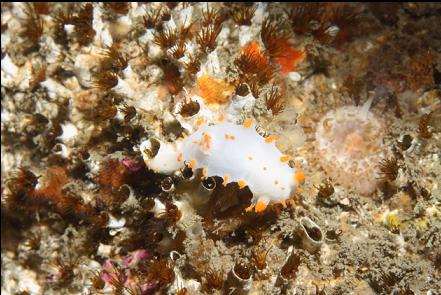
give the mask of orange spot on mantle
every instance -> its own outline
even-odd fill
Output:
[[[251,127],[253,123],[253,119],[252,118],[248,118],[248,120],[247,118],[243,124],[244,127],[247,128]]]
[[[230,98],[234,91],[234,86],[220,79],[216,79],[206,74],[204,74],[198,79],[197,83],[202,97],[205,103],[210,104],[224,104],[230,101]]]
[[[305,180],[305,176],[303,172],[301,171],[299,171],[295,173],[294,178],[296,182],[296,183],[301,184],[303,184]]]

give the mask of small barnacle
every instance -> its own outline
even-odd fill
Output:
[[[288,20],[289,20],[293,31],[297,34],[304,34],[308,32],[311,28],[311,21],[319,21],[322,19],[324,11],[324,7],[322,3],[315,2],[313,3],[299,3],[293,4],[293,8],[286,12],[288,16]]]
[[[171,18],[171,14],[170,10],[166,9],[163,11],[162,12],[160,17],[161,19],[161,21],[166,22],[170,20]]]
[[[359,79],[355,78],[353,75],[349,75],[343,82],[343,86],[346,90],[350,98],[354,100],[356,106],[358,106],[360,101],[361,91],[362,93],[363,82]]]
[[[343,233],[344,232],[340,229],[336,230],[330,230],[326,231],[325,236],[328,241],[340,241],[341,237]]]
[[[40,248],[41,242],[41,232],[33,233],[31,231],[29,238],[26,240],[25,245],[31,250],[37,250]]]
[[[334,188],[329,179],[327,179],[316,189],[318,189],[317,198],[318,199],[322,200],[327,198],[331,196],[334,192]]]
[[[178,6],[179,4],[179,2],[166,2],[166,6],[171,10],[172,10]]]
[[[178,39],[178,35],[175,29],[167,28],[167,29],[159,31],[154,33],[154,37],[153,42],[163,49],[164,50],[168,49],[174,46],[176,43]]]
[[[406,134],[404,135],[403,135],[399,141],[397,141],[398,146],[404,151],[408,150],[412,144],[412,140],[413,140],[412,136]]]
[[[334,40],[340,29],[336,26],[327,26],[322,24],[311,32],[315,39],[321,43],[324,44],[331,44]]]
[[[256,248],[253,250],[251,259],[255,266],[258,270],[262,270],[266,268],[267,266],[266,258],[268,254],[271,249],[271,247],[269,247],[268,250],[265,251],[261,248]]]
[[[30,46],[29,51],[37,48],[40,38],[43,34],[43,21],[39,14],[36,13],[32,5],[27,5],[24,11],[26,17],[23,21],[23,26],[22,24],[23,29],[20,33],[20,36],[30,42]]]
[[[113,43],[111,47],[106,48],[103,54],[105,58],[104,63],[108,63],[110,66],[110,70],[116,72],[124,70],[128,65],[128,59],[120,52],[118,47],[119,47],[118,43]]]
[[[420,117],[418,124],[418,133],[420,137],[425,139],[429,139],[432,137],[432,133],[429,126],[430,126],[431,120],[431,113],[427,114],[425,114]]]
[[[187,290],[184,286],[183,288],[178,288],[176,294],[177,295],[185,295],[187,294]]]
[[[185,55],[186,49],[186,44],[182,42],[180,42],[170,50],[171,55],[176,59],[180,59],[181,58]]]
[[[125,284],[127,277],[124,271],[120,266],[116,265],[116,267],[112,262],[112,270],[111,272],[107,272],[108,276],[108,281],[112,288],[115,294],[122,294],[125,289]]]
[[[244,262],[239,262],[237,263],[236,263],[233,269],[236,275],[243,280],[249,280],[252,274],[252,270],[249,265],[248,265]]]
[[[31,3],[33,11],[38,14],[43,15],[48,15],[50,11],[50,6],[49,8],[48,2],[35,2]]]
[[[180,42],[182,43],[188,40],[192,39],[193,35],[192,30],[193,23],[190,23],[186,25],[184,20],[184,23],[179,26],[178,29],[178,37]]]
[[[356,21],[359,16],[359,12],[356,10],[354,6],[348,3],[343,3],[345,4],[337,5],[332,5],[331,8],[331,13],[329,17],[329,21],[333,24],[338,26],[338,28],[342,29],[347,27],[349,26],[353,26],[355,21]]]
[[[197,34],[196,39],[196,41],[199,45],[204,53],[208,53],[212,51],[216,48],[216,39],[220,32],[222,28],[222,24],[220,23],[221,24],[210,25],[202,27],[201,31]]]
[[[4,200],[9,206],[16,207],[21,207],[26,204],[26,200],[28,196],[35,187],[38,181],[38,177],[29,170],[25,168],[21,167],[14,173],[12,177],[7,179],[5,183],[8,188],[9,192],[4,194]]]
[[[266,52],[271,58],[284,56],[286,53],[283,46],[280,47],[281,41],[288,39],[290,34],[284,29],[284,25],[281,19],[277,19],[273,17],[268,17],[263,21],[260,34],[261,38],[266,50]]]
[[[280,93],[279,88],[274,85],[273,85],[270,90],[266,93],[265,103],[266,103],[267,110],[271,110],[272,114],[275,115],[279,114],[284,108],[285,106],[285,102],[283,98],[282,99],[282,94]]]
[[[41,64],[35,64],[37,65],[32,65],[31,72],[31,78],[29,82],[29,86],[31,90],[35,90],[39,86],[42,81],[46,80],[46,66],[45,66]]]
[[[162,60],[161,59],[160,65],[164,73],[163,78],[164,85],[170,94],[174,95],[179,93],[183,88],[184,86],[184,82],[178,67],[176,63],[173,62],[166,58]]]
[[[159,214],[159,218],[164,220],[170,225],[174,224],[178,221],[179,221],[182,216],[182,214],[180,210],[179,210],[177,206],[170,202],[168,202],[167,201],[165,210]]]
[[[180,109],[178,112],[181,116],[186,117],[190,117],[198,113],[200,109],[200,105],[196,100],[188,99],[188,101],[185,97],[184,103],[181,104]]]
[[[398,172],[399,166],[396,158],[394,157],[387,159],[383,159],[379,164],[379,170],[380,170],[379,174],[381,174],[385,180],[391,181],[395,180],[398,174]]]
[[[143,16],[143,23],[146,28],[149,29],[157,28],[159,24],[159,20],[161,15],[161,9],[157,9],[152,12],[147,12],[146,15]]]
[[[68,40],[68,36],[64,26],[67,24],[72,24],[73,22],[73,14],[69,10],[66,14],[65,12],[61,10],[56,10],[54,17],[53,15],[54,23],[54,41],[58,44],[65,46],[67,46]]]
[[[433,256],[433,263],[435,267],[438,271],[439,272],[441,272],[441,250],[438,250]]]
[[[402,113],[397,97],[395,93],[388,93],[387,96],[386,104],[386,108],[389,107],[394,107],[395,109],[395,116],[398,118],[402,118]]]
[[[209,291],[214,289],[219,291],[222,287],[224,282],[224,273],[220,270],[216,270],[212,267],[209,267],[205,273],[205,276],[206,282],[203,286],[203,290]]]
[[[174,264],[170,261],[164,258],[160,258],[152,263],[152,264],[149,268],[148,274],[149,280],[158,284],[161,286],[166,286],[170,284],[175,279]]]
[[[77,262],[76,261],[64,260],[58,256],[52,264],[55,270],[55,274],[53,274],[49,275],[49,280],[59,287],[64,287],[69,284],[71,283],[75,276],[73,271],[77,264]]]
[[[189,60],[188,62],[184,64],[185,72],[192,76],[199,72],[200,68],[200,63],[199,58],[195,57],[197,56],[189,55]]]
[[[93,8],[92,4],[88,3],[83,5],[77,14],[72,18],[72,24],[75,26],[74,35],[76,39],[80,45],[88,45],[92,41],[96,34],[95,30],[93,28]]]
[[[251,21],[253,17],[256,10],[256,7],[247,5],[243,5],[233,12],[233,19],[236,24],[240,26],[249,26],[252,24]]]
[[[91,81],[92,87],[107,91],[114,87],[118,84],[118,76],[115,72],[111,71],[101,71],[96,74]]]
[[[292,280],[296,278],[298,269],[301,262],[301,259],[299,254],[292,253],[285,263],[282,268],[280,272],[280,273],[283,278]]]
[[[128,13],[129,9],[129,3],[127,2],[105,2],[104,4],[104,8],[109,10],[114,13],[122,15],[126,15]]]
[[[252,42],[243,49],[240,56],[234,60],[234,64],[239,74],[240,79],[247,83],[252,89],[253,95],[257,95],[259,94],[254,92],[259,89],[252,85],[258,86],[257,85],[261,86],[266,84],[273,78],[274,74],[274,68],[269,62],[260,50],[259,46],[257,42]]]
[[[125,103],[124,102],[121,108],[120,106],[120,110],[124,115],[124,120],[125,122],[129,122],[130,120],[136,116],[137,112],[136,113],[136,108],[132,106],[130,106]]]
[[[205,27],[209,26],[210,24],[216,27],[219,27],[225,19],[226,15],[217,10],[214,10],[209,8],[207,2],[207,8],[206,10],[202,10],[202,17],[201,24],[204,28]]]
[[[96,271],[94,271],[92,276],[90,280],[92,288],[97,291],[98,290],[102,290],[105,286],[105,282],[102,278],[102,274],[100,272]]]
[[[393,233],[398,234],[402,225],[402,222],[397,212],[396,211],[392,211],[387,214],[385,218],[385,224],[388,229]]]

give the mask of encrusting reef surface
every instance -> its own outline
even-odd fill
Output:
[[[1,293],[6,294],[401,294],[441,294],[441,3],[202,3],[176,2],[158,3],[1,3]]]

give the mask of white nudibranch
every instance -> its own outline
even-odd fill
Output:
[[[237,182],[240,189],[248,186],[253,195],[252,204],[247,210],[254,208],[256,212],[264,211],[268,203],[281,203],[284,207],[298,186],[304,182],[304,173],[296,168],[291,168],[288,164],[290,157],[282,154],[275,145],[275,137],[271,136],[264,138],[256,132],[253,121],[249,119],[242,125],[226,122],[213,125],[204,124],[193,134],[185,138],[182,142],[176,143],[176,149],[170,148],[170,143],[159,144],[159,150],[151,152],[151,141],[141,143],[141,150],[147,167],[157,172],[170,173],[170,168],[182,167],[186,164],[193,169],[201,169],[203,177],[218,176],[223,177],[224,185],[231,182]]]

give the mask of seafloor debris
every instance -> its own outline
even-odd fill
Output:
[[[441,294],[441,153],[441,91],[439,86],[441,67],[441,5],[437,3],[133,3],[1,3],[1,34],[1,208],[2,294],[417,294]]]

